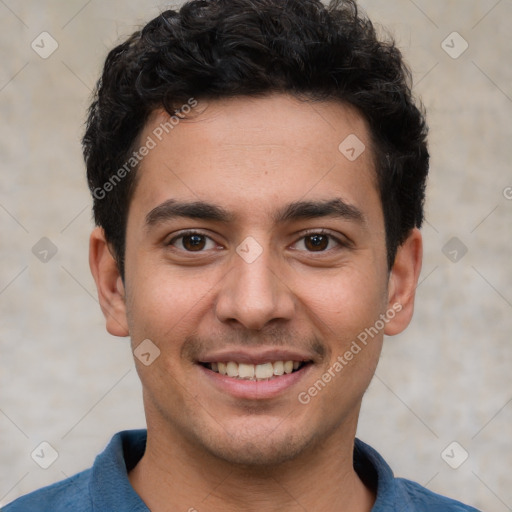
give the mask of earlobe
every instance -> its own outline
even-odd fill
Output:
[[[391,270],[388,285],[388,307],[399,312],[386,325],[384,333],[387,335],[394,335],[403,331],[409,324],[413,316],[415,294],[419,276],[421,270],[423,249],[421,232],[418,229],[414,228],[409,235],[403,244],[398,248],[394,264]]]
[[[116,336],[124,337],[129,335],[126,311],[124,285],[119,272],[117,264],[110,251],[102,228],[96,227],[90,235],[89,254],[89,260],[90,268],[96,284],[100,305],[106,320],[106,328],[109,333]]]

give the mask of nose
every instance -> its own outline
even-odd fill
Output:
[[[215,306],[217,318],[223,323],[238,324],[248,329],[259,330],[272,323],[289,320],[294,316],[295,304],[293,293],[284,281],[284,276],[280,275],[276,264],[272,265],[270,251],[267,247],[256,260],[250,262],[245,260],[237,254],[233,255],[233,267],[225,276],[220,285],[220,289]]]

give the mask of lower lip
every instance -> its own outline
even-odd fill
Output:
[[[208,369],[201,365],[197,365],[202,372],[217,389],[236,398],[252,400],[263,400],[273,398],[283,393],[299,383],[304,378],[311,368],[312,364],[307,364],[300,369],[290,374],[286,374],[267,380],[258,381],[233,378],[226,376]]]

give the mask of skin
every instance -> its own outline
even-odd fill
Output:
[[[420,232],[414,229],[399,250],[391,272],[387,267],[383,213],[377,189],[370,138],[366,123],[354,108],[335,102],[306,102],[280,93],[262,98],[240,98],[199,103],[197,109],[165,137],[140,163],[138,182],[129,208],[126,237],[126,269],[123,283],[101,228],[94,229],[90,243],[90,262],[109,333],[118,336],[131,336],[133,349],[148,338],[161,352],[149,367],[134,358],[142,384],[149,439],[145,455],[129,476],[134,488],[152,511],[205,510],[283,511],[310,510],[363,512],[371,510],[376,496],[364,485],[352,467],[353,445],[362,397],[376,369],[384,334],[393,335],[405,329],[413,313],[414,293],[421,265],[422,246]],[[269,398],[238,397],[217,384],[197,361],[210,353],[234,349],[255,352],[277,349],[298,351],[311,361],[292,384]],[[348,350],[358,335],[399,303],[402,310],[307,404],[299,403],[298,394],[307,390]],[[187,202],[203,201],[217,205],[233,215],[229,222],[185,217],[163,218],[147,226],[147,215],[169,199]],[[298,201],[328,201],[340,199],[358,211],[360,216],[295,218],[279,223],[275,216],[289,204]],[[356,134],[367,149],[352,163],[337,148],[349,134]],[[249,236],[256,240],[263,252],[248,264],[235,249]],[[166,117],[162,112],[154,112],[139,139],[143,142]],[[190,238],[177,238],[186,229],[198,230],[200,250],[191,250]],[[311,239],[323,229],[331,237]]]

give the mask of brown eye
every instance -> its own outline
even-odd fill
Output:
[[[293,249],[303,252],[314,253],[312,252],[331,254],[331,251],[343,248],[348,247],[347,243],[342,241],[337,237],[322,230],[317,232],[310,232],[304,235],[294,244]]]
[[[200,251],[205,247],[206,243],[205,237],[197,234],[187,235],[182,237],[182,245],[186,250],[191,251]]]
[[[325,235],[316,234],[314,235],[309,235],[304,238],[306,248],[311,251],[324,251],[328,247],[329,241],[329,237]]]
[[[216,246],[215,242],[208,236],[198,232],[184,232],[170,241],[168,245],[175,247],[176,249],[183,250],[186,252],[202,252],[210,249],[214,249]]]

